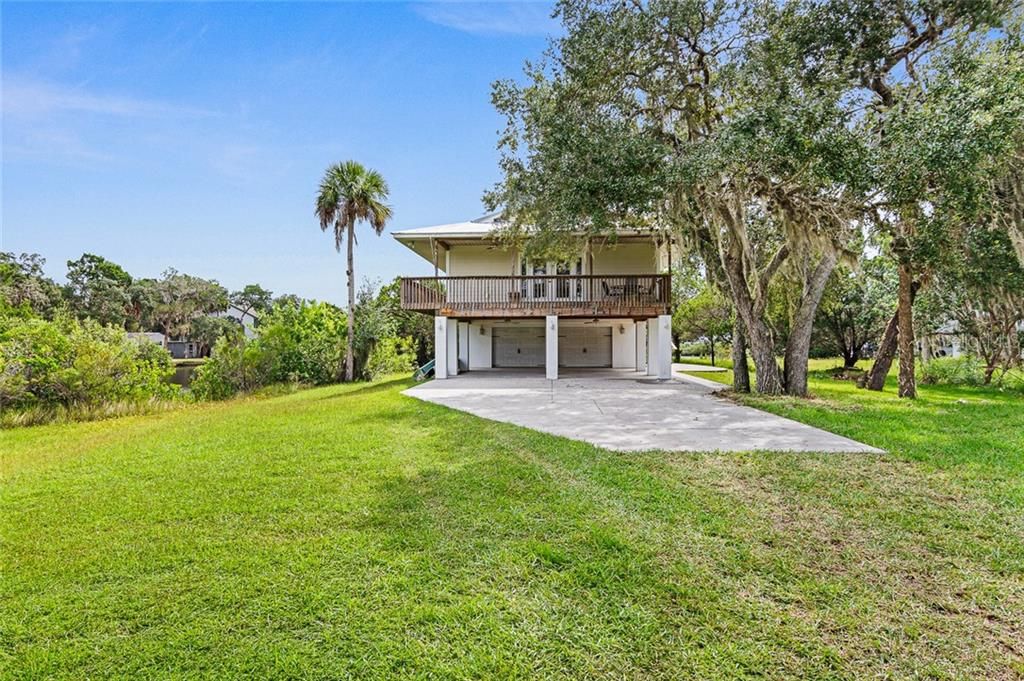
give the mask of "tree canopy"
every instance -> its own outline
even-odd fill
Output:
[[[978,208],[980,198],[1008,192],[996,179],[1019,143],[1022,97],[1019,38],[1012,30],[991,32],[1016,20],[1012,3],[840,2],[836,0],[755,4],[724,0],[655,0],[639,3],[563,0],[556,9],[565,29],[540,62],[526,65],[525,81],[495,83],[492,100],[508,122],[499,142],[503,180],[484,197],[490,206],[505,211],[505,237],[541,250],[572,248],[590,237],[614,238],[622,230],[646,230],[700,255],[714,284],[729,297],[750,346],[759,392],[807,394],[806,367],[814,317],[834,268],[857,260],[866,232],[883,232],[885,248],[905,267],[900,291],[906,294],[929,249],[943,249],[950,231],[939,227]],[[775,324],[769,310],[773,292],[780,285],[787,287],[785,329]],[[913,342],[904,319],[900,343]],[[780,344],[785,358],[781,370],[775,359]]]

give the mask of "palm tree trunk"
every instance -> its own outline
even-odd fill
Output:
[[[347,344],[345,366],[345,380],[351,383],[354,379],[354,339],[355,291],[354,262],[354,220],[347,225],[347,272],[348,294],[347,335]]]

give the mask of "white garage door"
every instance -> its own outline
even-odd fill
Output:
[[[612,366],[612,329],[608,327],[567,327],[559,335],[559,365],[565,367],[580,367],[595,368]]]
[[[543,367],[545,363],[545,329],[541,327],[499,327],[495,326],[492,333],[493,341],[493,366],[500,368],[525,367]]]

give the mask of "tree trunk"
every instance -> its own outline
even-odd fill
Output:
[[[806,397],[808,393],[808,358],[815,314],[827,282],[837,262],[837,257],[833,254],[827,254],[822,256],[807,282],[796,313],[794,317],[786,347],[784,361],[786,394],[802,397]]]
[[[348,294],[347,335],[347,342],[345,366],[345,380],[351,383],[354,379],[354,331],[355,299],[354,254],[354,222],[350,222],[347,227],[347,272]]]
[[[849,347],[843,349],[844,365],[844,370],[854,369],[860,358],[860,347]]]
[[[882,391],[897,348],[898,324],[898,310],[893,315],[887,324],[882,341],[876,354],[866,385],[869,390]]]
[[[908,267],[900,264],[899,271],[898,309],[897,309],[899,358],[898,393],[900,397],[916,398],[916,382],[914,372],[914,337],[912,308],[914,299],[912,275]]]
[[[758,393],[772,395],[782,394],[783,390],[782,377],[775,355],[775,350],[772,336],[766,324],[760,319],[752,320],[749,336],[751,352],[755,367],[755,388]]]
[[[897,350],[899,326],[899,305],[893,315],[888,322],[884,332],[882,341],[877,352],[865,387],[871,390],[880,391],[884,388],[884,384]],[[911,287],[911,305],[920,287],[920,281],[914,281]]]
[[[746,343],[742,320],[737,317],[735,321],[732,336],[732,341],[733,388],[734,392],[750,393],[750,382]]]
[[[713,333],[710,337],[710,358],[712,367],[716,366],[715,347],[715,341]]]
[[[742,320],[747,332],[746,339],[749,345],[755,368],[756,375],[755,386],[758,393],[776,395],[783,393],[782,377],[775,357],[774,338],[769,326],[755,309],[754,302],[748,290],[742,263],[735,253],[728,253],[722,259],[723,269],[728,280],[733,301],[737,314]]]

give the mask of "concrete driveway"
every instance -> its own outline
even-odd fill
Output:
[[[670,451],[748,451],[752,450],[875,453],[882,451],[828,432],[752,408],[740,406],[713,394],[724,386],[676,373],[672,381],[659,382],[631,370],[587,370],[564,371],[558,380],[548,381],[540,370],[499,370],[475,371],[441,381],[434,380],[406,390],[404,394],[484,417],[586,442],[617,451],[665,450]]]

